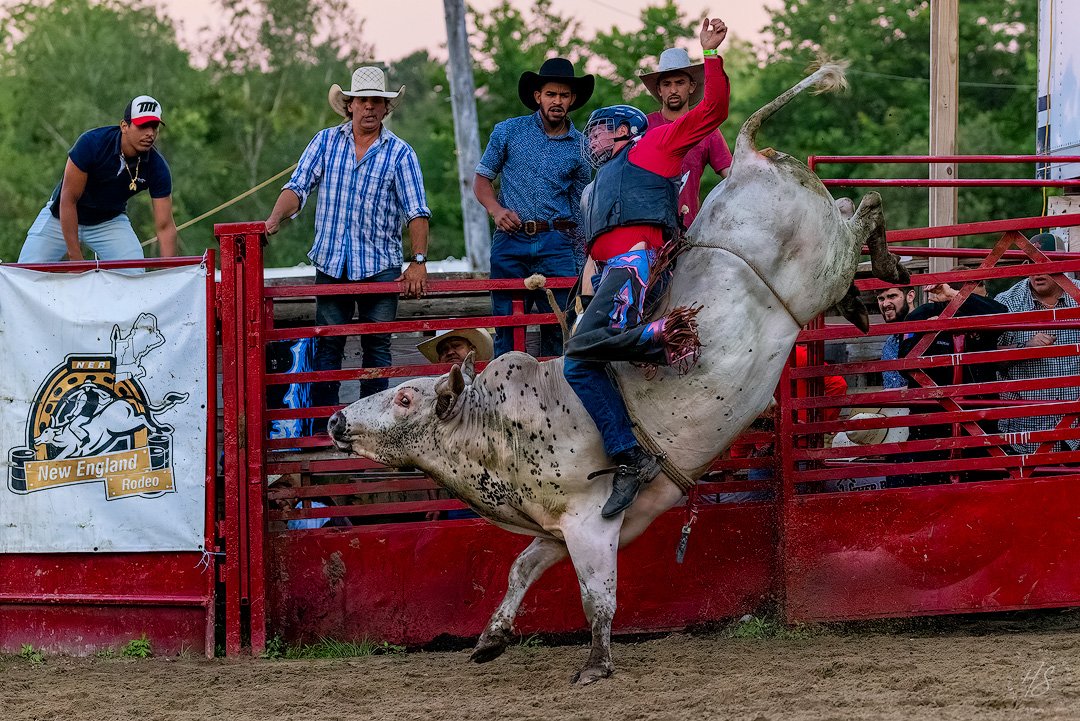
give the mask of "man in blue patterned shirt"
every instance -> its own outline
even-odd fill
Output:
[[[915,297],[915,288],[890,287],[877,291],[876,298],[884,322],[890,323],[903,321],[911,310]],[[887,337],[882,348],[881,360],[897,360],[900,342],[900,336],[895,334]],[[882,371],[882,384],[885,389],[906,388],[908,383],[898,371]]]
[[[296,217],[313,191],[319,189],[315,218],[315,241],[308,255],[316,269],[316,284],[359,282],[401,282],[407,298],[422,295],[425,289],[429,213],[418,159],[412,148],[382,125],[404,91],[403,86],[396,91],[388,91],[385,72],[378,67],[358,67],[353,74],[350,92],[335,84],[329,90],[329,104],[346,122],[319,132],[304,151],[290,180],[285,184],[266,223],[267,235],[273,235],[284,221]],[[316,324],[337,325],[350,323],[355,312],[359,323],[389,322],[396,318],[398,294],[320,295],[316,301]],[[341,369],[346,336],[320,336],[316,345],[314,367],[316,371]],[[369,334],[361,337],[363,367],[385,367],[391,365],[390,334]],[[316,407],[338,405],[339,382],[315,383],[311,400]],[[386,389],[388,379],[367,379],[360,383],[361,398]],[[402,225],[408,225],[413,254],[408,267],[403,272]],[[316,420],[316,430],[325,430],[326,418]]]
[[[575,76],[572,62],[562,58],[548,59],[538,73],[526,72],[519,78],[519,99],[534,113],[505,120],[496,125],[475,174],[474,193],[496,224],[491,250],[490,278],[523,278],[538,272],[548,277],[576,276],[583,256],[583,235],[580,228],[580,198],[591,177],[591,169],[580,153],[581,137],[569,118],[569,113],[587,103],[594,89],[593,75]],[[544,326],[541,330],[540,356],[562,356],[563,339],[558,326]],[[512,310],[512,294],[504,292],[492,292],[492,314],[509,315]],[[498,328],[494,345],[496,357],[512,349],[512,328]],[[525,312],[549,310],[544,291],[535,291],[527,297]],[[565,309],[568,291],[554,291],[557,302]],[[497,196],[493,182],[499,176],[501,185]]]

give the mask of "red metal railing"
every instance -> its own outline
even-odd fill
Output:
[[[1080,156],[1001,155],[901,156],[818,156],[810,155],[807,162],[810,171],[817,172],[818,166],[826,164],[908,164],[934,165],[949,164],[1008,164],[1029,163],[1052,164],[1080,162]],[[1004,179],[927,179],[921,178],[857,179],[851,178],[827,179],[821,181],[828,187],[1075,187],[1080,186],[1080,180]]]
[[[936,320],[873,324],[869,336],[922,336],[907,355],[892,361],[865,360],[787,369],[781,385],[780,455],[777,467],[782,499],[781,558],[786,616],[791,619],[822,620],[1072,605],[1080,598],[1080,584],[1075,583],[1080,547],[1072,530],[1078,502],[1074,484],[1080,472],[1080,451],[1054,450],[1055,442],[1080,439],[1080,429],[1071,427],[1080,415],[1080,404],[1069,391],[1055,400],[999,400],[999,392],[1080,387],[1080,375],[963,384],[954,374],[952,385],[937,386],[926,371],[991,362],[1000,363],[1080,355],[1080,344],[920,356],[938,333],[1035,329],[1080,329],[1080,307],[952,318],[953,312],[978,281],[1051,274],[1072,300],[1080,301],[1080,291],[1064,273],[1080,271],[1080,253],[1043,253],[1018,232],[1046,225],[1079,226],[1080,214],[899,231],[889,234],[890,243],[995,232],[1003,233],[993,250],[892,247],[898,254],[982,258],[979,267],[912,277],[912,288],[944,282],[964,283],[959,296]],[[904,371],[912,377],[911,388],[871,391],[830,399],[817,390],[799,397],[793,381],[883,372]],[[842,431],[943,426],[945,437],[830,448],[820,439]],[[797,412],[840,407],[908,407],[911,415],[855,420],[796,422]],[[812,346],[863,338],[850,325],[817,325],[799,336]],[[997,420],[1060,415],[1055,426],[1022,435],[996,431]],[[877,492],[826,492],[847,479],[893,479],[894,489]],[[863,291],[891,287],[888,283],[871,279],[855,281]],[[1044,552],[1033,539],[1045,536],[1061,540],[1056,548]],[[1037,444],[1035,453],[1016,453],[1016,443]],[[1002,265],[1002,260],[1028,260],[1022,265]]]

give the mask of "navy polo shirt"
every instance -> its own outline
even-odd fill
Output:
[[[151,198],[170,197],[172,189],[170,168],[162,155],[154,147],[139,156],[135,191],[130,190],[131,177],[136,171],[135,161],[126,167],[120,149],[121,129],[115,125],[88,130],[80,136],[68,154],[71,161],[88,176],[84,193],[77,203],[78,224],[83,225],[97,225],[126,212],[128,198],[148,188]],[[62,181],[53,189],[51,212],[54,217],[59,218],[59,199]]]

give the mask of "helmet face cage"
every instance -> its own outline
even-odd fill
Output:
[[[629,133],[624,137],[618,137],[619,140],[634,138],[644,133],[647,129],[648,122],[646,116],[639,110],[631,106],[618,105],[601,108],[593,112],[582,133],[582,155],[594,168],[598,168],[612,157],[616,132],[620,126],[627,126]]]
[[[584,158],[593,168],[598,168],[611,158],[614,145],[614,136],[616,128],[615,119],[610,117],[603,117],[589,120],[582,134],[582,154]]]

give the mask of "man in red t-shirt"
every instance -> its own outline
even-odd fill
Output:
[[[649,128],[660,127],[671,123],[685,115],[703,99],[705,63],[691,64],[688,52],[680,48],[670,48],[661,53],[657,70],[640,76],[643,84],[660,104],[660,109],[647,116]],[[718,129],[709,134],[685,155],[682,165],[682,187],[678,200],[679,213],[683,227],[689,228],[698,213],[701,180],[706,166],[711,166],[716,173],[726,178],[732,161],[732,154]]]
[[[593,113],[583,133],[583,155],[598,169],[584,213],[589,254],[583,274],[582,295],[593,297],[579,318],[564,359],[564,375],[594,421],[603,438],[606,452],[616,463],[612,494],[601,511],[605,519],[617,515],[632,503],[642,484],[653,479],[660,471],[660,459],[642,450],[632,432],[632,425],[623,400],[606,371],[609,361],[629,361],[689,368],[699,349],[693,309],[677,308],[658,320],[644,323],[644,296],[656,251],[679,235],[677,183],[686,154],[728,117],[729,82],[716,50],[727,35],[727,27],[720,19],[704,19],[700,35],[705,61],[704,101],[674,122],[652,129],[639,109],[624,105],[601,108]]]

